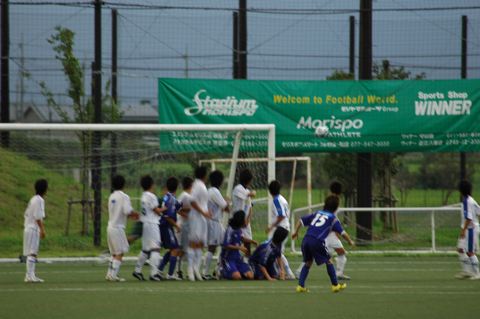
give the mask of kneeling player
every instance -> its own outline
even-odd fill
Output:
[[[325,245],[325,240],[331,230],[342,235],[351,245],[355,244],[345,232],[334,214],[337,209],[339,204],[339,200],[337,196],[331,195],[326,198],[325,202],[324,209],[303,217],[298,221],[294,232],[292,236],[293,239],[297,238],[299,229],[302,225],[308,227],[306,234],[302,242],[302,253],[305,264],[301,270],[297,292],[309,292],[305,287],[305,282],[314,259],[317,265],[326,264],[327,271],[331,281],[333,292],[338,292],[346,287],[346,283],[339,284],[337,280],[335,269],[330,256]]]
[[[282,256],[282,244],[289,232],[285,228],[277,227],[271,239],[259,245],[250,258],[249,261],[254,273],[254,278],[260,280],[265,280],[273,281],[277,279],[285,280],[285,271]]]
[[[257,244],[254,240],[247,239],[242,236],[242,229],[245,224],[245,212],[241,211],[237,211],[229,221],[229,226],[226,230],[221,256],[222,277],[228,279],[239,280],[243,278],[249,279],[253,279],[253,273],[248,264],[243,261],[240,252],[248,255],[248,249],[241,243],[252,243]]]

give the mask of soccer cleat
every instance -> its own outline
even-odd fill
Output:
[[[215,278],[211,275],[208,274],[204,275],[202,277],[203,280],[208,280],[206,281],[211,280],[212,280]]]
[[[105,278],[105,280],[112,282],[124,282],[127,281],[123,278],[117,276],[113,276],[109,274],[107,274]]]
[[[464,271],[457,273],[454,277],[457,279],[467,279],[473,276],[471,275],[473,274],[471,274],[467,272],[462,272]]]
[[[36,275],[30,276],[26,275],[24,279],[24,282],[29,283],[43,283],[44,281],[44,280],[35,276]]]
[[[158,272],[158,276],[163,280],[167,279],[166,278],[166,274],[165,276],[164,272],[159,270]]]
[[[194,273],[195,279],[199,281],[203,281],[203,279],[200,273],[197,269],[194,269]]]
[[[477,274],[472,276],[471,275],[470,280],[480,280],[480,274]]]
[[[142,273],[137,272],[133,272],[132,275],[134,277],[140,281],[145,281],[145,279]]]
[[[351,277],[347,275],[343,274],[337,274],[337,279],[342,280],[351,280]]]
[[[345,283],[340,283],[336,285],[332,285],[331,289],[333,293],[335,293],[339,292],[347,287],[347,284]]]
[[[303,287],[299,285],[296,288],[296,292],[299,293],[306,293],[310,292],[308,288]]]
[[[149,277],[149,280],[154,281],[162,281],[162,278],[157,274],[154,275]]]
[[[177,270],[177,274],[178,278],[182,279],[183,281],[184,278],[183,273],[180,269],[178,272]]]
[[[195,277],[193,269],[189,267],[187,273],[188,271],[188,279],[193,282],[195,281]]]
[[[178,281],[182,281],[182,278],[181,278],[176,275],[169,275],[167,274],[166,280]]]

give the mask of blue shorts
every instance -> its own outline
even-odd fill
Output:
[[[173,229],[172,228],[167,226],[168,227],[160,227],[160,233],[161,237],[162,247],[166,249],[177,249],[180,247],[177,239]]]
[[[251,269],[253,270],[254,274],[254,279],[259,280],[264,280],[265,278],[263,273],[260,268],[260,264],[252,262],[250,262]],[[266,267],[265,267],[270,277],[274,278],[278,278],[278,272],[274,264],[273,264]]]
[[[251,269],[249,265],[241,260],[224,260],[223,265],[223,278],[228,279],[232,279],[233,273],[238,272],[239,272],[242,276],[251,271]]]
[[[303,262],[310,262],[315,260],[316,264],[320,265],[327,262],[331,257],[329,254],[324,241],[319,241],[314,238],[310,237],[304,237],[301,248],[302,248]]]

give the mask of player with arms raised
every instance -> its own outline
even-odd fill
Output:
[[[348,235],[343,229],[335,214],[339,204],[339,197],[331,195],[326,198],[323,210],[304,216],[298,221],[292,236],[293,240],[298,237],[298,232],[301,226],[307,226],[308,228],[302,243],[302,253],[305,264],[302,269],[300,274],[299,283],[296,289],[297,292],[309,292],[305,286],[305,282],[314,259],[317,265],[326,264],[327,271],[332,285],[332,292],[338,292],[346,288],[346,283],[339,284],[337,280],[335,268],[332,263],[331,258],[325,245],[325,239],[332,230],[340,234],[352,245],[355,245]]]
[[[256,192],[250,189],[253,180],[253,176],[250,170],[245,169],[240,172],[239,179],[239,184],[235,186],[232,192],[232,212],[240,211],[244,211],[246,215],[246,219],[245,224],[242,229],[243,237],[247,239],[252,239],[251,221],[253,212],[252,200],[251,199],[256,196]],[[247,243],[245,245],[250,255],[251,249],[251,245]]]

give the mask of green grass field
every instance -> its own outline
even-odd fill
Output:
[[[153,317],[170,318],[331,318],[367,318],[371,319],[382,318],[468,318],[479,311],[480,281],[461,281],[452,278],[459,266],[455,257],[369,257],[351,256],[347,269],[352,278],[346,290],[337,294],[331,293],[328,279],[324,266],[312,268],[307,285],[312,291],[307,294],[295,294],[296,281],[276,282],[232,282],[226,281],[192,282],[139,282],[130,276],[133,266],[131,262],[122,265],[121,274],[128,279],[123,283],[112,283],[103,281],[107,265],[94,263],[56,264],[37,264],[37,274],[47,281],[42,284],[23,284],[24,264],[0,264],[0,298],[1,304],[0,317],[4,319],[37,318],[149,318]],[[293,264],[298,266],[298,259]]]

